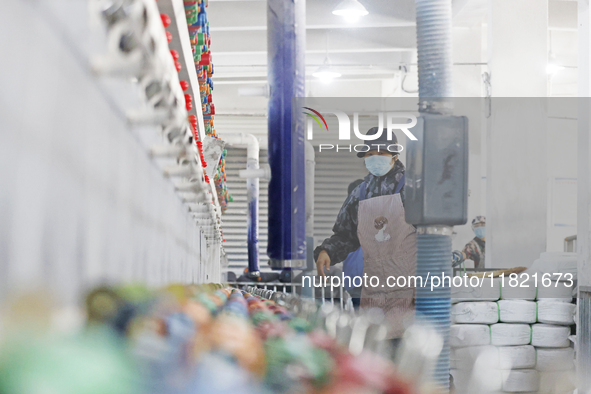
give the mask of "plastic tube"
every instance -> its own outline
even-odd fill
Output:
[[[417,236],[417,275],[423,277],[423,286],[416,286],[416,309],[417,315],[427,318],[429,322],[444,339],[444,344],[433,374],[434,381],[445,388],[449,387],[450,351],[449,347],[451,296],[451,290],[449,286],[431,286],[432,275],[445,275],[451,277],[451,237],[446,235],[430,234],[418,234]]]
[[[259,177],[253,176],[247,177],[247,203],[248,207],[247,220],[247,237],[248,259],[248,269],[249,273],[258,275],[260,270],[259,263],[259,251],[258,247],[259,239],[259,197],[260,193],[259,184]],[[239,134],[228,134],[223,136],[224,140],[231,145],[245,146],[247,151],[247,160],[246,169],[252,173],[259,170],[259,155],[260,149],[258,139],[252,134],[241,133]]]
[[[419,74],[419,108],[420,112],[448,114],[451,109],[445,99],[452,96],[452,73],[451,48],[452,36],[451,23],[452,19],[451,0],[415,0],[416,9],[418,62]],[[433,375],[434,381],[446,389],[449,387],[450,353],[449,344],[451,293],[449,286],[431,287],[429,282],[426,287],[417,287],[416,313],[425,315],[444,339],[444,344]],[[425,279],[431,275],[447,275],[451,277],[451,235],[425,233],[417,235],[417,274]]]
[[[439,113],[448,113],[442,106],[447,98],[452,97],[452,13],[451,0],[415,0],[416,8],[417,38],[418,59],[420,108],[422,112]]]

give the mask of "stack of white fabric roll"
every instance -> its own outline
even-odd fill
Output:
[[[532,345],[536,346],[537,358],[536,368],[540,375],[540,393],[555,393],[572,392],[575,387],[575,351],[570,340],[571,327],[575,322],[576,305],[566,301],[566,297],[561,297],[560,301],[552,298],[538,300],[538,324],[532,325]]]
[[[572,302],[572,288],[565,288],[563,281],[555,288],[536,288],[534,282],[528,287],[508,287],[505,279],[505,287],[501,290],[500,285],[496,288],[480,289],[452,288],[452,324],[450,337],[452,374],[457,393],[497,393],[510,392],[566,393],[574,391],[574,350],[570,342],[571,327],[575,322],[575,306]]]

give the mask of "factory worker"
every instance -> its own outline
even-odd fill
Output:
[[[403,318],[414,311],[414,287],[401,283],[401,287],[386,283],[388,276],[407,278],[416,274],[416,229],[405,221],[404,202],[404,176],[405,168],[398,158],[398,152],[391,152],[386,149],[389,145],[392,150],[400,151],[395,135],[392,141],[387,140],[387,131],[383,130],[380,137],[372,141],[369,137],[363,142],[370,147],[368,152],[358,152],[358,157],[363,159],[369,172],[362,183],[350,193],[340,210],[333,228],[333,235],[315,249],[314,254],[319,275],[324,276],[330,266],[345,260],[349,254],[361,247],[363,254],[363,275],[379,277],[378,286],[364,283],[361,294],[361,308],[380,307],[386,314],[389,338],[400,338],[403,333]],[[379,129],[375,127],[367,132],[366,136],[375,136]]]
[[[465,260],[468,259],[473,260],[475,269],[479,269],[484,268],[485,254],[485,216],[476,216],[472,222],[472,229],[476,236],[468,243],[467,243],[462,251],[454,251],[452,256],[454,266],[458,265]]]

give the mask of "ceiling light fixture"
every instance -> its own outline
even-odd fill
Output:
[[[319,80],[324,83],[328,83],[336,78],[341,77],[341,73],[338,72],[333,69],[330,62],[328,49],[329,47],[329,33],[327,30],[326,35],[326,55],[323,63],[312,75]]]
[[[344,0],[338,4],[336,8],[332,12],[332,14],[344,17],[346,21],[351,22],[355,22],[361,17],[367,15],[369,13],[363,5],[357,0]]]
[[[341,77],[341,73],[334,70],[330,64],[330,61],[327,55],[324,61],[323,65],[320,66],[312,75],[316,78],[320,79],[321,82],[328,83],[336,78]]]
[[[549,58],[546,69],[546,71],[549,76],[553,76],[560,71],[565,69],[565,67],[557,63],[556,56],[552,53],[550,53]]]
[[[554,75],[565,68],[566,67],[556,64],[549,63],[547,66],[547,74],[551,75],[552,76]]]
[[[546,69],[546,71],[549,77],[553,77],[554,75],[560,71],[565,69],[565,67],[561,65],[557,62],[556,56],[553,51],[552,48],[553,41],[552,40],[552,32],[550,29],[549,34],[549,48],[548,61]]]

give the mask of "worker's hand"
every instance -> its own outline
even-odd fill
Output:
[[[452,252],[452,267],[454,267],[460,264],[465,258],[463,254],[464,253],[457,250]]]
[[[330,270],[330,266],[331,260],[328,254],[324,249],[320,253],[316,262],[318,274],[323,277],[326,276],[324,269],[328,271]]]

